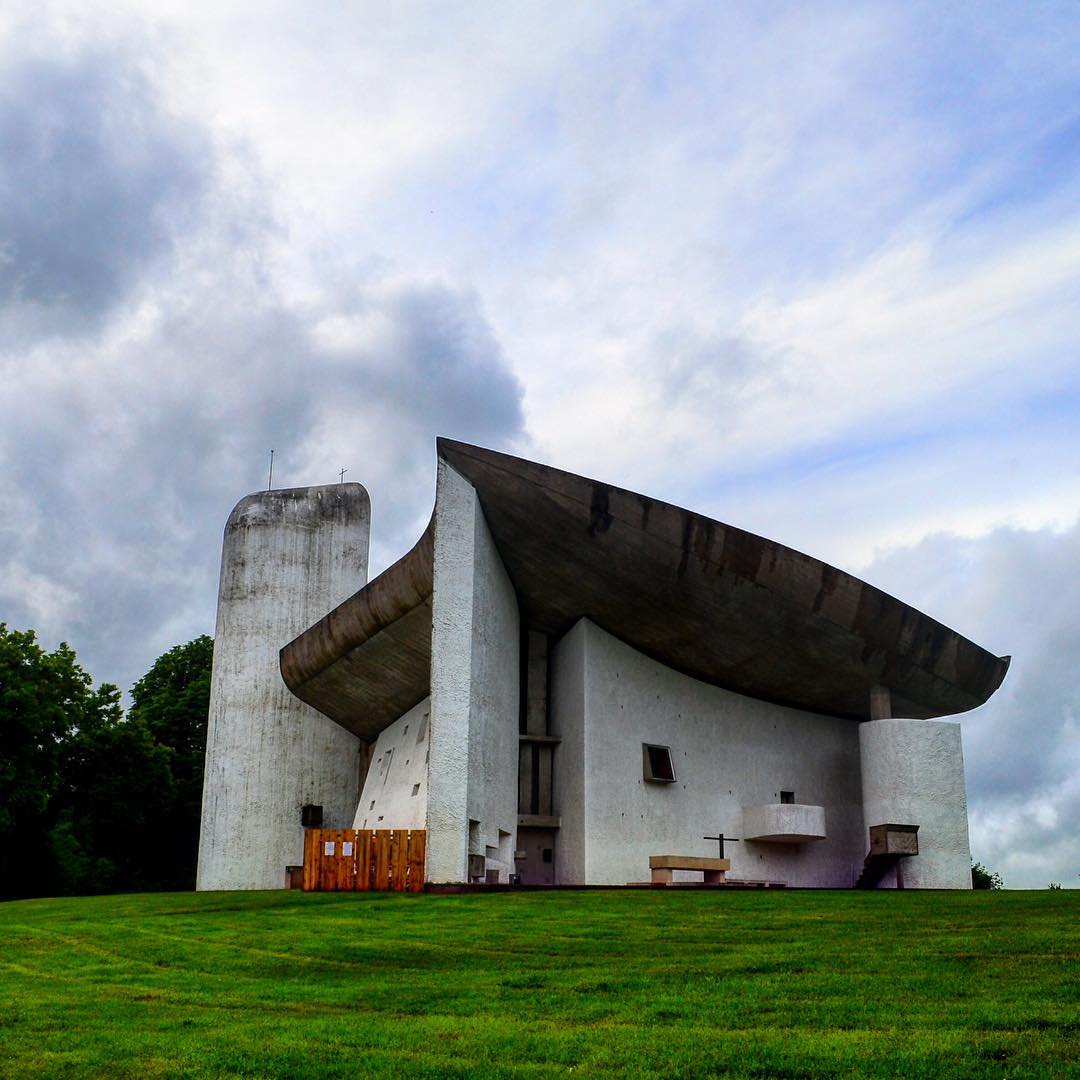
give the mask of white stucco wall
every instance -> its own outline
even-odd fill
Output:
[[[970,858],[966,796],[960,728],[955,722],[894,718],[860,724],[861,771],[866,828],[882,824],[918,824],[919,855],[904,859],[901,868],[905,888],[941,888],[962,889],[971,887]],[[886,883],[895,883],[895,875],[890,875]]]
[[[211,688],[197,889],[282,888],[287,865],[302,863],[303,842],[299,808],[306,803],[323,805],[326,824],[351,823],[358,795],[358,739],[291,695],[280,678],[278,649],[366,583],[370,514],[368,495],[359,483],[256,493],[241,500],[229,517],[224,536]]]
[[[427,828],[427,881],[456,882],[468,880],[468,854],[486,855],[488,869],[498,869],[502,881],[512,872],[516,833],[519,688],[519,620],[516,596],[489,531],[474,488],[446,463],[440,460],[436,493],[430,737]]]
[[[797,803],[824,807],[828,838],[803,844],[732,842],[727,848],[733,878],[786,880],[790,885],[850,887],[857,877],[868,846],[863,827],[858,725],[853,722],[782,707],[725,691],[685,676],[655,662],[583,619],[556,646],[553,656],[553,727],[563,740],[556,755],[557,812],[562,819],[555,858],[562,882],[597,884],[648,880],[649,854],[715,855],[718,846],[705,835],[742,836],[743,808],[779,803],[781,790],[793,790]],[[669,745],[676,775],[675,784],[651,784],[642,778],[642,743]]]
[[[427,768],[430,698],[426,698],[380,733],[373,749],[370,765],[352,826],[358,829],[424,829],[426,820],[427,798]]]

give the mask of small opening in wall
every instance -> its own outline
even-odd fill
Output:
[[[420,783],[415,783],[412,787],[412,796],[417,796],[419,792],[420,788]]]
[[[643,778],[647,781],[659,783],[674,783],[676,779],[669,747],[650,744],[643,744]]]
[[[402,734],[403,737],[408,734],[409,726],[407,723],[404,727]]]
[[[375,799],[370,802],[369,808],[369,812],[374,809],[375,803]]]
[[[428,721],[426,716],[422,721],[416,737],[416,744],[418,745],[424,741],[427,733]]]
[[[301,819],[302,827],[306,828],[311,827],[320,827],[323,823],[323,806],[315,804],[306,804],[301,807]]]
[[[542,859],[543,863],[551,863],[553,860],[553,848],[542,848]]]
[[[793,791],[787,790],[782,790],[780,793],[780,800],[781,804],[795,804],[795,795]]]

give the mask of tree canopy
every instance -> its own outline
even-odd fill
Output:
[[[166,652],[132,690],[133,706],[125,717],[116,686],[94,684],[66,643],[45,652],[32,630],[12,630],[0,622],[0,894],[12,896],[192,887],[194,876],[213,640],[204,636]]]
[[[992,873],[979,862],[973,862],[971,871],[972,877],[972,888],[977,890],[981,889],[988,890],[999,890],[1004,887],[1002,877],[997,873]]]

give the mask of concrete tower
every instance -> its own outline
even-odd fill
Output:
[[[357,805],[361,742],[355,735],[294,697],[281,680],[278,649],[366,584],[370,522],[369,495],[359,483],[267,491],[245,496],[231,512],[224,534],[211,691],[197,885],[199,890],[283,887],[286,866],[303,862],[302,805],[321,805],[326,824],[351,822]]]
[[[965,781],[960,726],[955,722],[925,719],[884,718],[859,724],[859,736],[864,819],[867,827],[891,823],[919,823],[918,841],[920,854],[904,860],[903,881],[906,888],[971,889],[972,882]]]

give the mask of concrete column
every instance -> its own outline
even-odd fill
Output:
[[[517,824],[517,779],[520,697],[520,628],[516,596],[484,518],[475,489],[451,467],[440,460],[436,495],[432,643],[430,745],[427,826],[427,881],[458,882],[469,880],[469,856],[505,882],[514,869],[513,856]]]
[[[878,684],[870,688],[870,719],[874,721],[892,718],[891,695],[889,687]]]
[[[905,887],[962,889],[971,887],[967,809],[960,727],[954,722],[889,718],[860,724],[859,735],[865,829],[882,824],[918,825],[919,856],[904,858],[902,871]]]
[[[224,534],[209,717],[197,889],[283,888],[286,865],[302,863],[301,806],[309,803],[322,805],[327,825],[351,823],[357,802],[361,743],[353,735],[291,695],[280,678],[278,649],[366,583],[370,516],[369,496],[360,484],[348,484],[258,492],[239,501],[228,520]]]
[[[432,883],[468,881],[469,828],[468,823],[469,725],[472,650],[473,539],[477,506],[475,490],[448,465],[439,460],[435,513],[434,586],[432,606],[432,654],[430,739],[428,777],[426,880]]]

